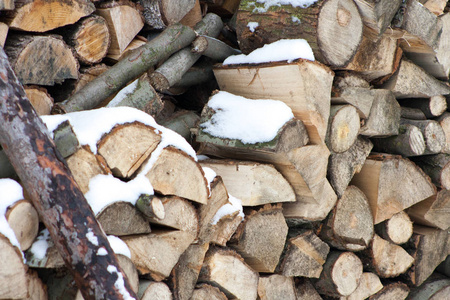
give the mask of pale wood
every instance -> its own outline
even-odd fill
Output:
[[[368,198],[374,218],[374,224],[377,224],[391,217],[396,213],[409,207],[435,194],[436,190],[429,177],[424,174],[417,166],[407,159],[396,156],[381,156],[377,158],[371,155],[366,161],[361,171],[354,176],[351,183],[361,189]]]
[[[173,288],[174,298],[180,300],[188,300],[192,297],[205,256],[209,248],[209,243],[203,244],[191,244],[181,256],[177,264],[172,272],[172,282]]]
[[[445,135],[446,141],[442,150],[442,153],[445,153],[450,154],[450,113],[448,112],[445,112],[435,120],[438,121],[441,126],[443,130]]]
[[[137,34],[144,26],[144,22],[139,11],[132,2],[123,3],[125,2],[108,2],[103,4],[97,8],[96,13],[101,16],[106,20],[111,38],[111,42],[108,53],[115,54],[121,54],[134,38]]]
[[[325,141],[331,152],[340,153],[346,151],[354,144],[359,133],[360,127],[360,119],[357,111],[355,107],[351,105],[332,105],[330,111],[330,117],[329,117],[327,134]]]
[[[368,249],[364,250],[361,256],[363,261],[369,270],[372,271],[382,278],[389,278],[398,276],[406,272],[412,265],[415,259],[410,255],[401,247],[395,244],[391,243],[375,234]]]
[[[431,120],[419,120],[401,119],[400,124],[410,124],[415,126],[421,131],[424,138],[426,147],[424,154],[435,154],[440,152],[444,146],[446,142],[445,133],[440,125],[437,121]]]
[[[129,202],[121,201],[117,201],[103,207],[101,211],[97,213],[96,217],[106,234],[111,235],[120,236],[136,234],[143,234],[151,232],[150,225],[144,216],[134,205]]]
[[[283,215],[281,205],[272,206],[269,204],[257,211],[253,211],[249,213],[237,229],[235,234],[228,244],[234,249],[243,257],[245,262],[254,270],[258,272],[273,273],[279,262],[285,243],[288,231],[288,227]]]
[[[359,172],[363,166],[367,156],[369,155],[373,147],[372,143],[369,139],[359,136],[351,147],[346,151],[342,153],[331,153],[329,160],[327,171],[327,177],[331,185],[335,191],[338,197],[342,196],[355,173]]]
[[[141,211],[145,217],[154,219],[161,220],[165,218],[165,208],[160,198],[154,195],[149,195],[141,194],[137,200],[135,205],[137,209]]]
[[[174,0],[139,0],[139,4],[143,6],[143,15],[145,19],[145,23],[154,29],[163,29],[166,27],[179,22],[194,8],[196,0],[184,0],[180,1]]]
[[[436,95],[429,98],[421,99],[404,99],[399,101],[400,105],[413,108],[418,108],[424,113],[427,118],[434,118],[438,117],[444,113],[447,109],[447,104],[446,97],[442,95]]]
[[[438,153],[440,154],[428,155],[424,156],[415,158],[414,161],[431,179],[434,184],[439,188],[446,189],[450,189],[450,154]]]
[[[47,287],[43,282],[36,271],[32,270],[29,269],[27,273],[28,285],[28,296],[25,298],[21,298],[24,300],[45,300],[49,299],[48,296]]]
[[[131,252],[131,259],[138,270],[141,274],[149,274],[153,280],[161,281],[168,277],[170,273],[182,254],[194,240],[196,238],[191,234],[184,231],[155,231],[151,233],[144,235],[126,236],[122,237],[123,241],[127,244]]]
[[[444,10],[446,6],[447,2],[446,0],[419,0],[420,4],[421,3],[428,9],[436,15],[438,16],[444,13]]]
[[[0,44],[3,48],[5,45],[5,43],[9,29],[9,27],[6,23],[0,22]]]
[[[325,65],[307,60],[301,60],[291,63],[277,63],[256,65],[240,66],[227,65],[218,67],[213,69],[217,81],[221,90],[253,99],[274,99],[283,101],[290,107],[297,118],[303,121],[308,131],[309,137],[312,143],[323,143],[326,133],[330,109],[330,95],[333,78],[333,72]]]
[[[315,283],[315,286],[319,293],[334,297],[347,296],[354,292],[358,285],[363,271],[363,266],[361,260],[353,252],[347,252],[334,251],[330,252],[324,265],[324,269],[319,278]]]
[[[27,297],[28,287],[27,268],[23,261],[22,253],[17,247],[12,245],[8,238],[7,238],[2,234],[0,234],[0,260],[3,262],[0,267],[0,297],[6,299],[10,298],[14,299],[18,299]]]
[[[31,247],[31,246],[38,234],[39,228],[39,217],[37,212],[32,203],[26,200],[21,200],[16,202],[8,208],[5,214],[6,219],[10,227],[13,231],[19,243],[21,250],[24,251]]]
[[[10,28],[23,31],[34,32],[45,32],[60,27],[77,22],[81,18],[94,12],[95,8],[94,4],[90,1],[84,0],[73,0],[62,2],[57,0],[43,1],[23,0],[21,1],[15,1],[15,9],[7,15],[7,21]]]
[[[330,251],[330,247],[318,237],[310,229],[289,239],[286,244],[286,249],[282,256],[278,270],[280,274],[289,277],[298,276],[312,278],[318,278],[323,270],[323,266]]]
[[[130,178],[133,174],[150,155],[153,150],[157,147],[161,139],[161,135],[157,133],[153,127],[137,122],[129,123],[130,124],[117,125],[98,142],[98,153],[102,156],[114,175],[123,178]]]
[[[145,37],[138,35],[136,35],[133,39],[126,47],[123,51],[119,53],[120,52],[107,53],[105,60],[110,62],[112,63],[116,63],[135,51],[139,51],[137,49],[146,44],[148,41]]]
[[[412,220],[417,224],[438,228],[443,230],[447,230],[450,226],[450,221],[448,217],[448,214],[450,210],[450,190],[443,189],[438,191],[436,195],[430,197],[414,205],[408,209],[406,211]]]
[[[200,284],[194,291],[191,300],[202,300],[206,299],[215,300],[226,300],[228,299],[222,291],[218,288],[214,286],[207,284]]]
[[[427,280],[418,287],[411,289],[410,295],[409,299],[413,300],[428,299],[432,300],[445,299],[450,295],[450,278],[446,277],[439,274],[433,273]]]
[[[425,98],[440,95],[445,95],[450,94],[450,87],[442,81],[440,81],[412,62],[403,58],[397,72],[392,76],[382,86],[382,88],[392,90],[397,98]]]
[[[257,296],[257,290],[259,277],[258,273],[251,269],[238,254],[231,250],[225,250],[214,247],[207,252],[199,277],[199,282],[205,282],[218,287],[230,298],[256,300]]]
[[[28,86],[24,87],[27,98],[28,98],[36,111],[40,115],[50,115],[54,102],[54,100],[44,87],[36,86]]]
[[[229,193],[241,200],[243,206],[252,206],[263,205],[268,203],[291,202],[296,200],[294,191],[287,180],[270,164],[263,164],[254,162],[237,160],[219,160],[209,159],[200,161],[201,166],[211,168],[217,175],[221,177]]]
[[[155,299],[162,300],[171,300],[173,299],[171,290],[169,288],[166,283],[162,282],[158,282],[147,280],[142,280],[142,278],[139,282],[139,292],[137,293],[139,300],[151,300]]]
[[[383,222],[376,225],[375,229],[377,234],[382,238],[392,243],[400,245],[406,243],[412,235],[413,231],[413,224],[410,218],[406,212],[402,211],[397,213],[387,220]],[[420,203],[424,201],[418,202]]]
[[[60,83],[67,79],[78,79],[78,74],[79,64],[72,51],[59,35],[45,35],[9,34],[8,38],[5,44],[5,49],[13,69],[21,84],[53,85],[56,83]]]
[[[406,299],[406,298],[409,294],[410,290],[408,286],[406,284],[399,282],[393,282],[395,283],[391,283],[384,285],[383,289],[382,289],[374,295],[368,298],[371,300],[387,300],[396,299],[401,300]]]
[[[75,153],[66,159],[67,164],[74,178],[83,194],[87,193],[89,190],[89,183],[90,179],[100,174],[110,174],[111,172],[102,159],[102,158],[97,155],[94,155],[87,146],[83,146],[78,149]]]
[[[188,26],[192,28],[202,19],[202,9],[200,4],[200,0],[195,0],[194,6],[189,10],[186,14],[179,22],[184,25]]]
[[[322,300],[322,298],[317,291],[311,282],[308,278],[307,278],[300,277],[296,279],[297,299],[300,300],[300,299],[305,300]]]
[[[344,81],[346,79],[341,79],[337,81],[335,77],[335,82],[333,86],[331,101],[331,105],[346,104],[350,104],[356,108],[361,119],[367,119],[369,116],[373,101],[375,97],[375,93],[371,89],[367,87],[353,86],[345,86],[339,87],[340,81]]]
[[[358,286],[353,293],[345,297],[341,297],[340,300],[359,300],[366,299],[371,296],[375,294],[383,288],[383,284],[381,282],[379,277],[374,273],[368,272],[364,272],[361,276],[360,281]]]
[[[0,9],[3,10],[13,10],[15,8],[14,1],[12,0],[3,0],[0,5]]]
[[[367,248],[374,235],[374,230],[373,219],[370,207],[367,198],[360,189],[354,186],[348,186],[345,192],[338,200],[336,204],[323,224],[320,234],[321,238],[335,248],[342,250],[359,251]]]
[[[186,153],[174,147],[170,146],[163,149],[149,171],[145,175],[150,181],[155,191],[165,195],[173,195],[185,198],[199,203],[206,204],[208,200],[209,193],[204,173],[199,163]]]
[[[268,276],[262,276],[259,278],[258,289],[258,295],[259,299],[264,300],[280,299],[291,300],[297,300],[296,290],[294,282],[293,277],[289,277],[281,275],[275,274]]]

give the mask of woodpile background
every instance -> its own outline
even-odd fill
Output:
[[[0,40],[13,70],[39,116],[88,110],[106,106],[130,106],[153,116],[158,123],[177,132],[189,142],[198,153],[209,157],[198,161],[176,147],[165,147],[146,176],[155,190],[155,195],[141,195],[134,206],[125,201],[110,204],[95,215],[107,235],[117,236],[131,253],[117,253],[117,258],[135,294],[144,299],[450,299],[450,174],[450,111],[447,107],[450,93],[450,15],[446,0],[317,0],[307,7],[284,5],[270,6],[250,0],[180,0],[94,1],[82,0],[0,1]],[[0,233],[0,299],[82,299],[82,292],[44,227],[44,221],[30,200],[32,192],[25,190],[24,199],[9,207],[5,215],[20,244],[20,250]],[[98,142],[98,153],[79,143],[69,123],[63,123],[53,133],[58,152],[64,157],[82,193],[89,193],[89,180],[102,173],[129,183],[163,139],[151,126],[136,122],[116,126]],[[206,104],[219,90],[252,99],[272,99],[284,101],[295,115],[269,143],[248,144],[207,134],[200,125],[210,119],[216,112]],[[249,65],[221,65],[229,55],[250,52],[278,39],[307,39],[317,61],[300,60]],[[0,177],[20,180],[3,149],[0,153]],[[47,252],[39,255],[30,250],[37,243],[47,243]],[[217,176],[209,178],[208,170],[213,170]],[[240,215],[237,197],[244,208]]]

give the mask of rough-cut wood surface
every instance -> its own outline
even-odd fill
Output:
[[[32,244],[38,234],[39,228],[39,217],[37,212],[32,203],[26,200],[20,200],[12,205],[8,208],[5,214],[6,219],[9,225],[13,231],[19,243],[21,251],[26,251]]]
[[[360,119],[356,108],[351,105],[332,105],[331,107],[328,125],[327,135],[325,140],[331,152],[340,153],[346,151],[354,144],[359,133],[360,127]]]
[[[375,229],[378,235],[382,238],[392,243],[400,245],[406,243],[412,235],[413,231],[413,224],[407,213],[401,211],[383,222],[376,225]]]
[[[417,224],[433,227],[439,228],[446,231],[450,226],[450,221],[448,215],[450,208],[450,190],[443,189],[438,191],[436,195],[430,197],[414,205],[408,209],[406,211],[412,220]]]
[[[22,255],[19,249],[11,244],[8,238],[0,234],[0,256],[2,263],[0,267],[0,297],[5,298],[10,298],[14,299],[27,297],[28,287],[27,273],[27,268],[23,261]]]
[[[259,299],[263,300],[278,299],[292,300],[296,300],[297,298],[293,277],[289,277],[281,275],[276,274],[268,276],[262,276],[259,278],[258,289],[258,295]]]
[[[172,293],[169,287],[163,282],[158,282],[147,280],[140,280],[139,283],[139,291],[137,295],[138,295],[139,299],[144,300],[160,299],[161,300],[172,300],[173,298]]]
[[[35,86],[31,85],[32,86],[24,86],[25,92],[28,98],[32,104],[34,108],[39,115],[50,115],[52,108],[54,104],[54,100],[50,94],[49,94],[45,88],[39,86]]]
[[[409,287],[404,283],[398,282],[395,282],[387,284],[380,291],[368,298],[371,300],[384,300],[397,299],[401,300],[406,299],[410,291]]]
[[[383,288],[383,284],[381,282],[379,277],[374,273],[369,272],[365,272],[361,275],[359,284],[355,291],[349,295],[345,297],[339,298],[342,300],[355,300],[366,299],[370,296],[373,295]]]

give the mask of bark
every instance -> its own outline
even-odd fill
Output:
[[[383,288],[383,284],[381,282],[379,277],[374,273],[368,272],[364,272],[361,276],[359,285],[353,293],[346,297],[341,298],[341,300],[353,300],[366,299],[372,295],[375,294]]]
[[[172,25],[181,21],[190,10],[194,8],[195,4],[195,0],[181,0],[183,1],[175,0],[140,0],[139,3],[143,8],[143,14],[145,21],[151,28],[156,29],[163,29],[168,26]]]
[[[450,208],[450,191],[445,189],[441,189],[437,194],[426,199],[416,204],[407,210],[407,212],[411,219],[417,224],[438,228],[444,230],[448,229],[450,226],[450,221],[448,217],[448,212]]]
[[[81,291],[85,299],[105,298],[116,299],[124,299],[124,292],[134,297],[128,281],[119,267],[117,259],[89,206],[77,185],[63,159],[50,139],[48,131],[33,109],[25,96],[25,92],[14,75],[4,52],[0,50],[0,57],[2,80],[0,113],[3,120],[0,129],[0,143],[13,165],[42,220],[49,230],[51,236]],[[115,283],[120,276],[124,276],[124,289],[122,292]],[[92,234],[98,238],[98,245],[92,244],[87,237]],[[100,248],[104,248],[109,255],[103,256],[95,255]]]
[[[192,42],[192,46],[191,50],[193,53],[197,53],[203,55],[212,59],[215,61],[221,62],[231,55],[236,55],[241,54],[241,51],[232,47],[225,43],[217,39],[206,36],[199,36]]]
[[[401,119],[400,122],[402,124],[409,124],[417,127],[421,131],[425,141],[425,150],[423,154],[429,155],[430,154],[435,154],[440,153],[444,146],[446,142],[445,133],[442,128],[440,124],[436,121],[432,120],[419,120]]]
[[[387,300],[396,299],[401,300],[406,299],[406,298],[409,294],[410,290],[408,286],[406,284],[399,282],[395,282],[387,284],[381,290],[374,295],[370,296],[368,300]]]
[[[399,105],[413,108],[417,108],[421,110],[427,118],[434,118],[438,117],[444,113],[447,109],[447,102],[446,98],[442,95],[437,95],[429,98],[421,99],[406,99],[399,101]]]
[[[295,286],[293,277],[289,277],[276,274],[268,276],[260,277],[258,285],[258,295],[261,300],[281,299],[288,300],[296,300],[297,298]]]
[[[413,160],[431,179],[434,184],[439,188],[450,190],[450,155],[442,153],[432,155],[427,155],[422,157],[418,157]]]

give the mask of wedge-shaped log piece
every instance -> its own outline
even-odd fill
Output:
[[[30,86],[24,86],[25,92],[27,97],[30,101],[36,111],[39,115],[50,115],[54,102],[54,100],[44,87],[41,87],[32,85]]]
[[[385,82],[382,86],[382,88],[392,90],[397,98],[425,98],[440,95],[446,95],[450,94],[450,87],[444,82],[437,79],[412,62],[406,59],[402,59],[398,71]]]
[[[288,228],[282,212],[281,205],[272,206],[268,204],[258,211],[252,211],[239,226],[235,234],[228,244],[238,252],[244,259],[247,264],[254,270],[258,272],[273,273],[278,264],[282,252],[285,244]],[[263,239],[258,237],[264,237]]]
[[[375,294],[383,288],[383,284],[381,282],[379,277],[374,273],[368,272],[364,272],[361,276],[359,284],[355,291],[349,295],[345,297],[341,297],[340,300],[355,300],[366,299]]]
[[[374,234],[374,238],[367,249],[360,253],[361,258],[369,270],[374,272],[382,278],[387,278],[396,277],[406,272],[410,268],[414,261],[414,258],[407,253],[403,248],[395,244],[389,242]]]
[[[203,244],[191,244],[181,256],[177,264],[173,270],[171,278],[171,282],[173,286],[173,291],[175,299],[184,300],[188,300],[192,297],[198,278],[206,253],[209,248],[209,243]]]
[[[129,248],[131,252],[131,259],[140,273],[141,274],[149,274],[155,281],[161,281],[168,277],[182,254],[194,240],[195,236],[187,232],[181,231],[163,231],[155,232],[145,235],[125,236],[122,238]]]
[[[123,178],[130,178],[134,173],[149,156],[159,143],[161,139],[161,135],[157,133],[155,129],[151,127],[138,122],[121,125],[117,125],[106,135],[98,142],[98,153],[102,156],[114,175]]]
[[[306,231],[294,237],[289,239],[286,245],[286,249],[282,256],[278,270],[284,276],[295,277],[299,276],[311,278],[319,278],[330,249],[328,245],[319,238],[311,231]]]
[[[450,209],[450,191],[446,189],[443,189],[439,191],[438,190],[437,194],[430,197],[414,205],[408,209],[406,211],[414,223],[446,230],[450,227],[450,220],[448,216]]]
[[[138,33],[144,27],[144,22],[139,11],[132,2],[120,3],[122,2],[102,2],[96,10],[96,14],[100,15],[106,20],[111,38],[111,43],[108,52],[112,54],[121,54]]]
[[[48,299],[48,296],[47,287],[43,282],[36,271],[30,270],[29,269],[27,273],[28,281],[28,296],[27,300],[44,300]]]
[[[359,284],[361,276],[363,272],[363,266],[361,260],[353,252],[347,252],[333,251],[330,252],[324,265],[324,269],[319,278],[315,283],[316,288],[320,294],[336,297],[347,296],[354,292]]]
[[[372,213],[367,198],[361,190],[354,186],[349,186],[344,193],[338,200],[335,206],[328,216],[324,224],[320,233],[320,237],[334,247],[341,250],[358,251],[366,249],[374,235],[374,229]]]
[[[95,216],[101,225],[106,234],[111,235],[120,236],[136,234],[143,234],[151,232],[150,225],[144,216],[134,205],[129,202],[121,201],[117,201],[106,206]]]
[[[276,274],[268,276],[260,277],[258,285],[258,295],[259,299],[264,300],[279,299],[290,300],[294,300],[298,299],[297,296],[293,277],[289,277],[281,275]]]
[[[145,175],[150,181],[155,191],[165,195],[174,195],[194,201],[199,203],[206,204],[208,200],[209,194],[207,183],[204,173],[199,163],[186,153],[174,147],[170,146],[163,149],[149,171]]]
[[[413,300],[426,299],[446,299],[450,294],[450,279],[447,277],[439,274],[433,273],[429,278],[418,287],[411,289],[410,295],[409,299]]]
[[[328,180],[335,191],[338,197],[342,196],[355,173],[358,173],[362,168],[367,157],[370,153],[373,146],[372,142],[369,139],[359,136],[351,148],[342,153],[331,153],[329,160],[327,174]]]
[[[7,54],[14,72],[22,84],[53,85],[56,83],[60,83],[67,79],[78,79],[78,74],[79,64],[72,51],[59,35],[35,35],[17,34],[15,35],[9,35],[5,47],[5,51]]]
[[[382,238],[392,243],[400,245],[406,243],[412,235],[413,231],[413,224],[409,216],[405,211],[401,211],[391,217],[391,218],[380,223],[375,226],[376,233]],[[422,201],[415,205],[419,205]]]
[[[201,271],[200,270],[199,282],[205,282],[218,287],[222,292],[226,294],[228,298],[255,300],[257,299],[257,290],[259,277],[258,273],[248,266],[238,254],[231,250],[227,250],[214,247],[207,252]]]
[[[176,23],[180,22],[183,18],[190,10],[194,8],[196,0],[184,0],[180,1],[166,0],[159,0],[155,1],[151,0],[138,0],[139,4],[143,7],[143,15],[145,19],[145,23],[154,29],[163,29],[168,26]]]
[[[327,135],[325,140],[327,145],[332,152],[339,153],[343,152],[349,149],[353,144],[355,142],[360,130],[360,119],[357,110],[354,106],[350,105],[332,105],[328,125]]]
[[[263,205],[268,203],[291,202],[295,202],[295,195],[294,191],[287,180],[270,164],[263,164],[249,161],[229,160],[219,160],[209,159],[200,161],[201,166],[211,168],[217,175],[221,177],[229,193],[241,200],[243,206],[252,206]]]
[[[163,300],[172,300],[173,296],[171,291],[167,284],[163,282],[158,282],[149,280],[141,279],[139,282],[139,290],[137,295],[140,300],[150,300],[154,299]]]
[[[21,251],[16,247],[12,245],[8,238],[7,238],[2,234],[0,234],[0,258],[2,262],[0,269],[0,297],[6,299],[15,299],[26,298],[28,294],[28,288],[27,267],[24,263]]]
[[[331,66],[338,67],[345,66],[355,53],[361,41],[363,29],[362,19],[354,2],[345,0],[317,1],[311,5],[269,5],[255,1],[241,1],[236,19],[236,31],[241,50],[246,53],[283,38],[290,39],[302,38],[307,40],[314,52],[316,59]],[[257,22],[258,26],[253,29],[248,26],[248,22]]]
[[[434,155],[428,155],[420,157],[415,158],[414,161],[431,179],[434,184],[439,188],[446,189],[450,189],[450,154],[439,153]]]
[[[215,300],[226,300],[228,299],[224,293],[218,288],[214,286],[207,284],[199,284],[197,288],[194,291],[191,299],[189,300],[202,300],[206,299]]]
[[[307,128],[310,140],[314,143],[323,143],[326,133],[330,109],[330,95],[334,73],[328,67],[320,63],[302,59],[291,63],[277,63],[254,65],[223,65],[213,69],[217,81],[221,90],[253,99],[274,99],[283,101],[291,108],[296,118],[302,120]]]
[[[436,188],[431,182],[430,178],[426,175],[413,163],[407,159],[398,156],[386,155],[369,156],[360,172],[353,177],[351,183],[359,188],[367,197],[369,201],[374,220],[375,225],[391,217],[395,214],[437,193]]]
[[[85,195],[89,190],[89,185],[90,179],[100,174],[106,175],[111,172],[101,157],[92,153],[89,147],[85,146],[82,146],[72,155],[66,159],[68,166],[72,173],[72,174],[80,189]]]
[[[406,299],[406,298],[409,294],[410,290],[408,286],[404,283],[400,282],[394,282],[386,284],[385,284],[383,288],[378,292],[370,297],[371,300],[386,300],[397,299],[401,300]]]
[[[5,214],[6,219],[9,225],[13,231],[19,243],[21,251],[27,250],[31,246],[38,234],[39,228],[39,217],[37,212],[32,203],[27,200],[19,200],[12,205],[8,207],[8,208]]]
[[[409,282],[415,286],[421,285],[433,272],[440,263],[445,260],[449,253],[449,248],[448,244],[449,236],[447,230],[442,230],[434,228],[417,225],[415,225],[413,235],[406,246],[410,252],[415,261],[412,267],[405,275]]]
[[[335,82],[333,86],[331,101],[332,105],[346,104],[350,104],[356,108],[361,119],[368,119],[372,105],[374,98],[374,91],[367,87],[351,86],[339,87],[339,83]]]
[[[297,277],[296,280],[297,299],[314,300],[322,300],[322,298],[317,291],[311,282],[312,281],[307,278],[301,277]]]
[[[91,1],[83,0],[72,0],[63,2],[56,0],[37,1],[31,0],[24,1],[16,1],[14,10],[8,13],[6,19],[10,28],[23,31],[36,32],[45,32],[60,27],[77,22],[82,17],[89,15],[95,11],[95,6]]]

